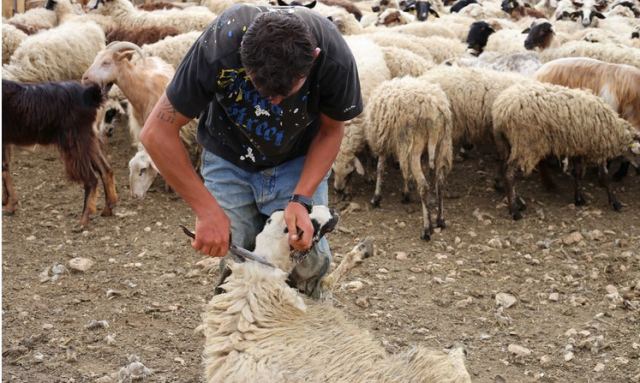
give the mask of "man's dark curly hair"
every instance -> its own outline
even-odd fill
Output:
[[[293,88],[294,82],[309,74],[313,65],[314,57],[314,50],[317,46],[316,40],[305,23],[295,14],[282,11],[264,12],[256,18],[243,36],[240,51],[242,63],[256,88],[264,97],[287,96]]]

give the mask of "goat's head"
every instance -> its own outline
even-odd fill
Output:
[[[153,183],[158,173],[159,173],[149,155],[145,150],[139,150],[129,162],[129,180],[131,196],[134,198],[141,199],[146,195],[146,193]]]
[[[530,27],[525,29],[522,33],[527,35],[523,46],[528,50],[532,50],[536,48],[543,50],[549,47],[555,35],[555,32],[552,25],[549,21],[542,19],[538,19],[533,21]]]
[[[337,193],[345,197],[347,193],[347,185],[354,171],[363,177],[365,173],[364,167],[358,158],[354,156],[353,160],[345,160],[339,156],[334,163],[332,168],[334,175],[334,188]]]
[[[127,117],[128,101],[120,101],[109,98],[103,108],[105,108],[104,115],[99,124],[98,133],[103,137],[111,138],[117,126],[123,125],[128,119]]]
[[[117,79],[123,64],[130,61],[134,53],[138,53],[144,60],[144,55],[139,46],[130,42],[112,42],[99,52],[91,65],[83,75],[82,80],[83,83],[94,83],[100,85],[107,94],[113,84],[117,82]]]
[[[468,52],[473,55],[477,56],[482,53],[488,41],[490,35],[495,32],[495,29],[488,23],[484,21],[478,21],[471,24],[467,38]]]
[[[295,266],[295,263],[291,256],[291,251],[288,238],[289,236],[287,226],[284,217],[284,211],[280,210],[273,212],[267,220],[262,231],[256,238],[255,253],[262,256],[274,265],[287,273],[291,272]],[[313,207],[310,218],[314,228],[313,243],[315,243],[325,235],[333,230],[337,224],[338,220],[338,215],[331,209],[325,206],[318,205]]]

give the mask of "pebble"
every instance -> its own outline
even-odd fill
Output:
[[[413,266],[415,267],[410,267],[410,271],[415,273],[419,273],[423,272],[423,269],[419,267],[417,267]]]
[[[514,344],[509,344],[508,347],[508,352],[520,357],[524,357],[529,355],[533,352],[531,350],[522,346]]]
[[[364,283],[360,281],[353,281],[346,283],[344,287],[349,291],[354,292],[359,290],[363,288],[364,287]]]
[[[457,245],[461,243],[461,238],[457,236],[454,239],[454,244]]]
[[[551,357],[550,357],[547,355],[543,355],[540,359],[540,364],[544,366],[549,365],[551,361]]]
[[[586,330],[583,330],[579,332],[580,335],[584,337],[588,337],[592,334],[590,332]]]
[[[183,358],[177,357],[173,359],[175,360],[174,361],[184,366],[185,364],[185,360]]]
[[[75,257],[68,261],[69,267],[73,270],[79,271],[81,272],[85,272],[88,270],[93,266],[95,262],[89,258]]]
[[[473,301],[472,297],[467,297],[469,298],[463,299],[455,303],[455,307],[458,308],[464,308],[468,306],[469,304],[473,303]]]
[[[108,328],[109,326],[108,322],[105,320],[101,320],[99,321],[95,320],[91,320],[85,327],[85,328],[90,330],[104,328]]]
[[[617,288],[615,286],[611,285],[607,285],[605,288],[607,294],[617,294],[618,292]]]
[[[35,363],[42,363],[44,360],[44,355],[41,353],[40,352],[36,352],[33,357]]]
[[[396,252],[394,255],[396,260],[400,260],[403,261],[408,259],[408,256],[406,252]]]
[[[490,240],[489,240],[487,244],[491,247],[495,248],[496,249],[502,249],[503,245],[499,238],[494,238]]]
[[[505,308],[508,308],[514,305],[517,301],[517,300],[513,295],[506,293],[497,293],[495,297],[496,304]]]
[[[109,345],[111,345],[115,344],[115,334],[109,334],[104,338],[105,342]]]
[[[604,237],[604,233],[599,230],[596,229],[588,233],[588,237],[590,240],[599,241],[603,239]]]
[[[564,354],[564,359],[566,362],[570,361],[574,359],[574,353],[570,351]]]
[[[53,329],[54,326],[52,324],[46,323],[41,327],[45,330],[48,330]]]
[[[366,297],[360,297],[356,299],[355,304],[360,307],[365,309],[370,307],[370,303],[368,298]]]
[[[595,366],[593,371],[596,372],[601,372],[605,369],[605,365],[602,363],[597,363],[597,365]]]
[[[143,229],[145,232],[150,232],[151,231],[151,227],[148,227],[148,226]]]
[[[584,238],[580,232],[576,231],[574,231],[568,235],[563,239],[563,243],[566,245],[572,245],[578,243],[584,239]]]
[[[385,274],[389,272],[388,269],[384,268],[380,268],[379,267],[378,272]]]
[[[33,235],[26,237],[26,240],[29,241],[33,241],[37,238]]]
[[[559,300],[559,294],[557,293],[551,293],[550,295],[549,293],[549,298],[547,298],[551,301],[556,302]]]
[[[577,335],[577,331],[573,328],[570,328],[570,329],[566,331],[564,335],[568,337],[571,337]]]
[[[488,340],[492,338],[491,335],[483,333],[482,334],[481,333],[479,337],[480,339],[481,340]]]

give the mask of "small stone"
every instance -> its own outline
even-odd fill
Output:
[[[114,258],[109,258],[108,261],[110,263],[116,263],[116,259]]]
[[[27,239],[25,240],[29,241],[33,241],[37,238],[33,235],[31,235],[25,238]]]
[[[588,337],[592,334],[587,330],[583,330],[579,332],[580,335],[584,337]]]
[[[88,258],[76,257],[68,261],[69,267],[73,270],[83,272],[85,272],[91,268],[95,262],[92,260]]]
[[[364,283],[360,281],[352,281],[350,282],[349,282],[344,285],[347,290],[351,292],[354,292],[359,290],[363,288],[364,287]]]
[[[590,240],[599,241],[603,239],[604,237],[604,235],[601,231],[596,229],[588,233],[588,237]]]
[[[615,359],[617,363],[624,365],[628,364],[630,360],[624,357],[616,357]]]
[[[463,299],[461,300],[456,302],[455,305],[456,308],[464,308],[466,307],[473,302],[473,301],[472,297],[467,297],[469,298]]]
[[[540,359],[540,364],[543,366],[549,365],[551,361],[551,357],[547,355],[543,355]]]
[[[482,334],[481,333],[479,337],[480,339],[481,340],[487,340],[491,339],[491,335],[483,333]]]
[[[607,294],[617,294],[618,292],[617,288],[615,286],[611,285],[607,285],[605,288]]]
[[[595,366],[593,371],[596,372],[601,372],[605,369],[605,365],[602,363],[597,363],[597,365]]]
[[[514,305],[517,301],[517,300],[513,295],[506,293],[497,293],[495,297],[496,304],[505,308],[508,308]]]
[[[570,328],[570,329],[566,331],[564,335],[568,337],[572,337],[576,335],[577,335],[577,331],[573,328]]]
[[[576,231],[574,231],[568,235],[563,239],[563,243],[568,246],[571,245],[576,244],[582,241],[584,238],[580,232]]]
[[[47,324],[43,324],[42,328],[45,330],[48,330],[53,329],[54,326],[52,324],[46,323]]]
[[[33,356],[34,362],[37,363],[42,363],[44,360],[44,355],[42,353],[38,352],[36,352]]]
[[[457,245],[461,243],[461,238],[457,236],[454,239],[454,244]]]
[[[524,357],[529,356],[532,352],[531,350],[522,346],[514,344],[509,344],[507,350],[511,353],[519,357]]]
[[[96,320],[92,320],[84,327],[87,329],[91,330],[103,328],[108,328],[109,326],[108,322],[105,320],[99,320],[101,321]]]
[[[436,253],[435,256],[436,259],[441,260],[446,259],[449,257],[445,254],[440,253]]]
[[[496,249],[502,249],[503,245],[499,238],[494,238],[490,240],[489,239],[488,244],[489,246]]]
[[[148,226],[143,229],[145,232],[150,232],[151,231],[151,227],[148,227]]]
[[[105,341],[108,345],[112,345],[115,344],[115,334],[109,334],[105,337]]]
[[[473,231],[469,231],[468,234],[469,236],[473,238],[477,237],[477,233]]]
[[[182,365],[185,365],[185,361],[184,359],[179,357],[175,357],[174,360],[176,362]]]
[[[399,229],[400,228],[404,228],[406,227],[406,223],[404,221],[400,221],[398,224]]]
[[[564,354],[564,359],[567,363],[568,362],[574,359],[574,353],[570,351]]]
[[[550,294],[548,299],[551,301],[556,302],[559,300],[559,294],[554,292]]]
[[[395,255],[395,259],[398,260],[403,261],[408,259],[407,253],[405,252],[396,252]]]
[[[379,267],[378,272],[385,274],[389,272],[388,269],[384,268],[380,268]]]
[[[355,304],[360,307],[364,309],[368,308],[370,307],[370,303],[367,297],[360,297],[356,299]]]
[[[413,266],[415,267],[410,267],[410,269],[409,270],[414,273],[419,273],[423,272],[423,269],[419,267],[417,267]]]

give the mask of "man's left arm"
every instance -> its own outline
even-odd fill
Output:
[[[293,193],[311,198],[320,183],[332,166],[339,150],[344,133],[345,122],[335,120],[323,114],[320,114],[320,123],[318,132],[312,141],[308,150],[300,179]],[[310,247],[314,230],[306,208],[298,203],[288,203],[284,213],[288,228],[290,245],[297,250],[305,250]],[[297,234],[297,227],[304,232],[300,238]]]

